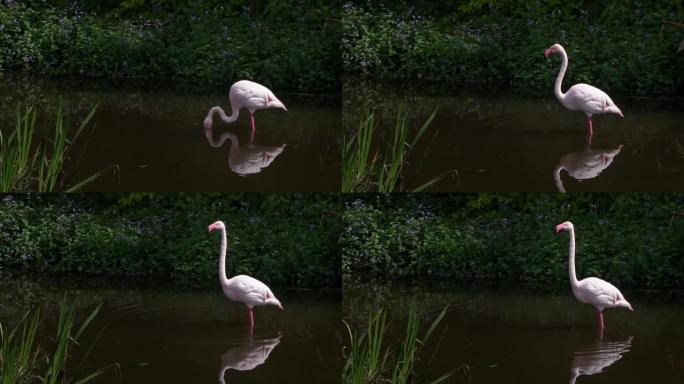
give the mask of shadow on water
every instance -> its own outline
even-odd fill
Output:
[[[345,284],[344,317],[355,324],[365,324],[369,308],[386,308],[391,319],[397,324],[388,331],[388,340],[395,340],[403,334],[408,310],[414,302],[424,324],[429,324],[448,303],[449,309],[422,357],[416,364],[418,376],[429,379],[434,373],[447,372],[463,365],[469,366],[469,376],[453,382],[474,383],[580,383],[586,382],[621,383],[641,382],[678,383],[684,378],[684,335],[679,329],[684,317],[683,298],[661,292],[627,292],[637,310],[632,312],[615,309],[606,311],[606,329],[602,339],[596,326],[593,307],[576,302],[569,289],[556,293],[521,286],[504,288],[493,286],[440,284],[385,285],[379,284]]]
[[[331,192],[340,190],[340,146],[341,118],[338,95],[307,95],[282,93],[281,98],[288,104],[288,112],[261,109],[256,115],[258,130],[254,147],[239,144],[240,152],[231,151],[228,161],[236,167],[238,174],[226,168],[226,153],[210,148],[201,122],[213,105],[228,105],[228,88],[194,93],[182,88],[151,89],[143,86],[128,86],[113,84],[99,86],[83,83],[63,88],[58,81],[32,79],[18,80],[7,75],[0,78],[0,129],[13,128],[17,102],[39,105],[38,125],[42,128],[51,126],[48,121],[55,112],[60,99],[64,101],[64,115],[69,119],[77,120],[83,117],[94,104],[100,104],[90,123],[94,126],[90,136],[74,144],[74,153],[82,154],[64,171],[76,181],[113,165],[118,165],[118,175],[104,175],[85,187],[84,191],[158,191],[162,192],[185,191],[283,191]],[[247,144],[250,131],[250,115],[243,113],[235,123],[227,124],[219,120],[213,122],[216,133],[229,130]],[[275,161],[273,154],[261,155],[261,163],[272,161],[257,173],[253,163],[257,156],[255,147],[262,145],[280,145],[287,142],[287,150],[280,153]],[[250,164],[244,168],[238,164]]]
[[[502,92],[488,94],[478,90],[449,90],[407,86],[403,88],[387,85],[347,83],[344,97],[343,124],[347,133],[351,133],[366,109],[374,110],[378,126],[376,133],[381,143],[390,143],[397,106],[403,103],[410,107],[412,125],[417,126],[438,106],[439,111],[425,136],[432,138],[413,147],[404,176],[419,185],[444,172],[454,169],[458,170],[459,180],[443,179],[431,186],[428,191],[489,191],[493,192],[536,191],[550,192],[557,191],[557,184],[552,177],[561,157],[569,153],[585,153],[563,161],[574,163],[565,168],[578,167],[577,176],[563,182],[563,188],[569,192],[582,191],[678,191],[684,189],[684,114],[679,106],[681,101],[664,102],[615,96],[626,117],[603,115],[595,116],[593,142],[587,151],[586,146],[586,118],[584,114],[563,109],[551,92],[539,95],[521,95]],[[613,151],[622,145],[619,157],[598,150]]]
[[[96,383],[141,383],[145,382],[184,383],[217,383],[222,376],[225,382],[255,383],[276,382],[290,383],[339,381],[343,362],[339,356],[343,334],[339,291],[310,291],[275,289],[286,307],[285,311],[262,307],[255,309],[256,323],[253,336],[249,335],[244,306],[226,299],[218,289],[210,291],[190,291],[174,286],[147,288],[80,279],[64,283],[52,279],[2,274],[0,281],[0,320],[10,324],[22,315],[28,306],[40,306],[46,318],[42,329],[49,335],[54,329],[55,304],[65,295],[77,299],[82,314],[101,302],[100,313],[79,340],[85,347],[73,352],[74,372],[89,372],[116,363],[120,368],[107,370]]]

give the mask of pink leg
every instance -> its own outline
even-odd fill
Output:
[[[254,139],[255,133],[255,125],[254,114],[252,113],[250,113],[251,125],[251,132],[250,141],[251,143]]]
[[[597,311],[597,314],[599,326],[600,332],[603,333],[604,327],[605,329],[604,322],[602,311]]]
[[[254,324],[253,312],[253,310],[252,308],[248,308],[248,316],[249,326],[249,330],[250,336],[253,332]]]

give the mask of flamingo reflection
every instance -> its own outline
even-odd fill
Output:
[[[600,339],[588,346],[580,348],[575,351],[570,370],[571,375],[569,383],[574,384],[579,376],[584,375],[593,375],[598,374],[621,359],[624,354],[630,351],[633,337],[631,336],[622,341],[604,341]]]
[[[586,146],[583,152],[575,152],[569,153],[563,156],[554,170],[554,180],[558,191],[566,193],[561,176],[561,171],[566,170],[569,176],[581,181],[594,178],[598,176],[611,165],[615,157],[621,152],[623,145],[610,149],[592,149],[590,140]]]
[[[231,144],[229,156],[229,168],[234,172],[241,176],[251,175],[260,172],[271,164],[283,151],[286,145],[274,146],[255,145],[251,140],[247,145],[240,146],[239,140],[237,136],[229,131],[223,134],[216,140],[213,139],[213,128],[210,126],[204,128],[205,135],[208,141],[209,145],[215,148],[220,148],[226,140],[230,140]]]
[[[221,357],[221,369],[219,370],[218,379],[221,384],[225,384],[225,375],[227,370],[249,371],[265,363],[271,353],[280,342],[283,334],[280,334],[274,338],[255,339],[250,336],[248,340],[243,344],[232,347],[225,351]]]

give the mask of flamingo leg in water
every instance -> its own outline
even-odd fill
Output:
[[[590,145],[593,135],[593,130],[591,117],[588,117],[587,121],[588,133],[588,141]]]
[[[254,114],[252,113],[250,113],[251,125],[251,131],[250,142],[253,142],[255,134],[255,125]]]
[[[248,308],[248,315],[249,327],[249,331],[250,335],[253,334],[254,323],[253,310],[252,308]]]
[[[597,318],[598,320],[600,333],[602,334],[604,330],[605,329],[603,316],[602,311],[597,311]]]

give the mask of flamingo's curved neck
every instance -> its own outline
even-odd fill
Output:
[[[214,113],[218,113],[220,117],[224,122],[229,123],[235,122],[238,119],[239,115],[239,109],[238,109],[231,105],[232,109],[232,114],[228,117],[225,112],[221,107],[217,106],[211,108],[208,114],[207,118],[210,119],[212,118]]]
[[[561,172],[564,168],[560,163],[554,170],[554,179],[556,186],[557,190],[562,193],[565,193],[566,191],[563,184],[561,177]]]
[[[207,127],[209,128],[205,128],[205,135],[208,141],[210,146],[215,148],[219,148],[223,145],[226,140],[230,140],[231,144],[231,153],[239,147],[239,141],[237,136],[233,133],[227,132],[220,136],[218,140],[214,141],[213,138],[213,131],[212,127]]]
[[[227,286],[229,282],[225,271],[227,266],[226,264],[227,254],[226,256],[227,250],[227,236],[225,228],[221,228],[221,245],[220,249],[219,272],[219,276],[220,282],[222,286]]]
[[[570,241],[569,242],[569,275],[571,287],[574,288],[578,287],[578,281],[576,276],[575,265],[575,237],[574,228],[571,228],[569,232]]]
[[[562,62],[560,70],[555,83],[554,90],[555,95],[560,102],[563,102],[565,98],[565,94],[562,93],[561,87],[564,76],[567,69],[568,63],[568,57],[564,49],[561,46],[559,54],[561,55]]]

